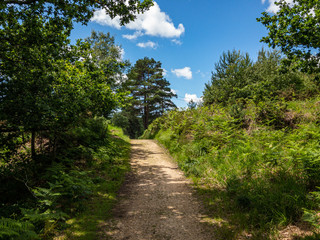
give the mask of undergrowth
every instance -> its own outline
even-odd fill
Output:
[[[249,102],[244,105],[221,107],[217,105],[181,111],[173,111],[162,117],[155,120],[144,133],[143,138],[155,138],[170,151],[181,169],[194,180],[195,184],[206,201],[213,223],[218,230],[221,239],[239,239],[247,235],[252,239],[271,239],[276,237],[280,230],[291,224],[295,224],[307,221],[318,227],[319,223],[319,217],[320,155],[320,136],[319,115],[320,107],[317,99],[307,101],[273,102],[253,103]]]
[[[124,136],[121,130],[110,126],[105,118],[95,118],[93,119],[85,119],[80,126],[75,126],[61,136],[56,147],[56,155],[52,156],[50,151],[39,152],[37,161],[41,163],[36,165],[30,160],[30,152],[26,143],[16,154],[5,154],[7,149],[2,149],[2,163],[0,167],[1,185],[0,190],[9,193],[0,196],[0,240],[19,239],[23,240],[34,239],[50,239],[57,238],[57,232],[60,239],[97,239],[98,225],[107,217],[115,197],[115,193],[119,187],[128,169],[129,147],[128,138]],[[23,143],[22,139],[16,139],[16,143]],[[89,216],[91,221],[82,221]]]

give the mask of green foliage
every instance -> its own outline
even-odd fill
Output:
[[[285,127],[289,125],[287,123],[285,120],[285,114],[287,111],[287,105],[283,102],[277,102],[267,101],[265,102],[259,102],[257,105],[257,111],[256,120],[264,124],[269,126],[273,126],[276,128],[280,129]]]
[[[144,59],[139,59],[135,64],[130,70],[128,74],[128,79],[122,85],[123,89],[130,91],[132,98],[129,105],[125,110],[130,113],[131,116],[141,117],[143,124],[145,130],[151,122],[158,117],[164,114],[168,110],[176,108],[175,104],[171,100],[172,97],[177,97],[177,95],[172,92],[170,88],[170,84],[163,76],[163,71],[160,61],[156,61],[152,58],[145,57]]]
[[[220,201],[215,203],[214,211],[219,208],[226,212],[223,218],[227,218],[231,227],[242,228],[261,238],[261,234],[273,234],[273,230],[304,219],[317,225],[319,206],[315,205],[315,199],[319,196],[318,191],[309,195],[320,185],[319,144],[319,126],[315,122],[318,113],[317,98],[309,101],[295,101],[291,102],[273,101],[247,102],[246,104],[241,100],[234,104],[223,107],[218,105],[183,111],[173,111],[155,120],[144,133],[143,137],[156,139],[167,148],[177,161],[180,168],[198,184],[200,189],[212,192],[208,199],[221,197]],[[301,218],[305,210],[305,217]]]
[[[110,33],[104,34],[104,33],[92,31],[91,36],[85,40],[90,46],[90,57],[91,61],[98,65],[99,67],[104,73],[106,77],[106,83],[113,89],[117,89],[123,81],[124,76],[123,73],[130,65],[129,61],[125,61],[122,59],[121,46],[116,45],[114,37],[111,36]]]
[[[284,73],[281,64],[281,54],[277,51],[266,51],[262,48],[259,52],[257,61],[253,63],[248,56],[236,51],[224,53],[220,58],[219,62],[215,64],[215,70],[212,74],[211,82],[206,85],[204,92],[204,105],[217,104],[223,104],[224,106],[232,104],[239,104],[239,102],[245,103],[252,100],[256,104],[266,101],[272,101],[275,99],[283,99],[288,100],[309,98],[315,96],[319,91],[319,87],[314,80],[317,77],[313,74],[305,74],[295,71],[290,68]]]
[[[79,144],[86,147],[90,147],[95,149],[96,150],[97,148],[107,144],[109,140],[110,135],[108,131],[108,123],[106,119],[102,117],[96,117],[98,118],[90,119],[84,119],[79,126],[72,129],[68,132],[67,132],[65,137],[68,138],[69,136],[69,140],[75,142],[76,145]]]
[[[130,111],[122,110],[121,112],[117,112],[112,115],[111,121],[113,125],[117,126],[122,128],[125,134],[129,136],[131,139],[135,139],[142,135],[144,127],[143,126],[143,122],[141,117],[135,115],[134,112]]]
[[[214,103],[226,103],[236,98],[242,97],[246,97],[245,92],[241,93],[240,91],[235,91],[236,89],[240,89],[247,85],[246,80],[247,71],[252,64],[251,60],[248,54],[243,54],[239,51],[233,50],[234,51],[223,52],[223,53],[219,60],[215,65],[215,72],[212,73],[211,83],[206,84],[204,92],[204,104],[207,105]]]
[[[318,40],[320,32],[318,26],[320,11],[320,2],[316,0],[303,1],[305,0],[295,0],[293,4],[283,0],[281,0],[276,2],[280,10],[275,14],[270,14],[266,12],[262,13],[262,17],[256,19],[268,28],[268,36],[264,37],[261,41],[267,43],[271,48],[279,47],[284,54],[288,57],[285,61],[286,65],[292,64],[296,67],[305,71],[319,71],[319,49],[320,45]]]
[[[114,140],[108,131],[107,122],[101,116],[107,117],[117,107],[121,105],[127,94],[118,90],[116,86],[117,76],[123,72],[128,64],[121,59],[121,50],[114,42],[114,38],[109,35],[95,33],[84,41],[79,40],[75,46],[70,45],[69,37],[74,22],[88,23],[97,8],[104,8],[112,18],[119,16],[122,25],[134,19],[136,14],[148,9],[152,4],[152,0],[126,2],[122,0],[108,1],[103,0],[98,2],[93,0],[77,1],[44,1],[28,0],[24,1],[6,0],[0,2],[0,144],[0,191],[7,193],[0,196],[1,216],[7,217],[0,220],[0,239],[25,239],[50,238],[57,229],[61,228],[68,217],[80,212],[94,192],[95,186],[101,179],[102,171],[111,170],[110,178],[105,178],[112,186],[120,183],[118,176],[123,176],[128,167],[119,159],[124,149],[128,153],[128,146],[119,140]]]
[[[0,167],[1,175],[1,190],[6,191],[8,194],[0,198],[1,210],[1,216],[14,217],[19,220],[11,220],[16,224],[26,228],[28,226],[25,232],[18,229],[11,229],[12,224],[7,227],[1,234],[8,234],[3,239],[9,239],[13,235],[12,239],[28,239],[29,234],[28,229],[35,234],[35,237],[29,237],[36,240],[38,235],[41,239],[50,239],[59,229],[67,227],[66,221],[75,215],[80,214],[88,208],[88,203],[93,196],[99,196],[102,185],[108,185],[102,190],[114,195],[124,177],[124,173],[128,170],[128,164],[127,162],[129,149],[128,144],[121,139],[112,136],[109,127],[108,121],[100,116],[100,118],[82,119],[80,124],[68,130],[57,143],[57,150],[56,161],[48,161],[50,156],[41,155],[42,159],[47,163],[40,166],[35,166],[29,161],[19,165],[19,162],[10,162],[11,165],[6,164]],[[41,174],[36,175],[32,172],[35,168],[40,170]],[[121,130],[112,127],[112,134]],[[92,225],[97,226],[98,222],[93,222]],[[19,236],[13,232],[18,230]],[[111,206],[109,201],[108,207],[110,210]]]
[[[4,13],[8,15],[0,24],[0,34],[4,42],[0,49],[1,68],[0,93],[1,97],[0,112],[0,119],[4,124],[7,131],[31,133],[31,151],[33,160],[36,160],[36,138],[39,133],[45,131],[50,132],[47,136],[53,145],[55,140],[60,134],[78,123],[84,116],[108,116],[114,108],[120,104],[124,94],[113,91],[107,81],[111,74],[115,74],[120,70],[111,65],[107,71],[107,66],[97,65],[90,55],[92,51],[89,44],[79,41],[76,46],[69,46],[68,30],[61,26],[40,17],[33,12],[22,13],[24,17],[21,21],[10,11]],[[117,47],[111,42],[109,47]],[[114,63],[118,59],[112,59]],[[16,40],[13,45],[12,40]],[[17,62],[20,64],[12,64]]]
[[[82,171],[76,170],[78,169],[70,170],[68,173],[59,168],[62,168],[54,165],[48,169],[50,176],[48,184],[50,189],[39,188],[35,189],[34,195],[39,198],[47,196],[45,190],[52,194],[53,199],[50,201],[51,205],[55,202],[60,202],[63,198],[63,201],[78,202],[86,199],[91,195],[93,187],[93,183],[90,177],[90,173],[83,170]],[[62,207],[66,209],[69,207],[65,205]],[[45,204],[47,202],[42,202]],[[44,193],[44,195],[41,194]]]
[[[309,210],[305,209],[304,211],[303,220],[308,222],[314,226],[315,228],[319,229],[320,227],[320,219],[319,212],[314,210]],[[319,187],[317,187],[317,191],[311,192],[309,196],[309,198],[313,201],[317,208],[319,208],[320,206],[320,196]]]
[[[113,1],[103,0],[98,2],[93,0],[87,0],[83,1],[77,0],[70,2],[61,2],[56,0],[52,1],[47,0],[39,2],[35,0],[25,0],[21,1],[13,0],[3,0],[0,5],[0,10],[5,11],[9,9],[15,10],[17,15],[20,12],[27,11],[38,10],[41,16],[47,19],[58,21],[61,20],[68,22],[74,20],[86,24],[93,16],[95,9],[99,8],[103,8],[109,16],[113,18],[119,16],[122,25],[127,23],[135,19],[135,14],[142,12],[148,9],[152,5],[152,1],[150,0],[139,1],[137,0],[130,1],[130,4],[126,4],[125,0],[111,0]],[[21,4],[23,6],[20,9]]]
[[[245,117],[245,103],[241,101],[238,101],[238,102],[232,105],[231,106],[229,112],[230,116],[234,119],[235,124],[239,126],[240,127],[245,127],[246,122]]]
[[[51,117],[50,106],[52,89],[51,85],[53,81],[52,74],[54,70],[54,59],[65,58],[65,50],[62,49],[68,43],[66,30],[57,25],[40,17],[36,17],[33,12],[27,12],[23,17],[25,21],[20,21],[10,10],[1,21],[0,35],[3,43],[0,48],[1,70],[0,88],[1,102],[0,106],[1,112],[0,116],[2,121],[6,121],[9,126],[16,129],[22,128],[28,131],[32,129],[43,129],[48,124],[47,122]],[[48,44],[51,42],[55,44]]]
[[[38,235],[33,231],[34,227],[31,223],[27,222],[18,221],[13,219],[7,218],[1,218],[0,221],[0,239],[3,240],[30,240],[39,239]]]
[[[108,151],[107,156],[113,156],[107,159],[101,155],[101,159],[96,159],[92,167],[91,178],[95,186],[92,194],[89,199],[83,202],[83,211],[79,212],[66,222],[67,227],[62,234],[62,239],[74,239],[93,240],[99,238],[99,227],[103,221],[106,221],[111,215],[111,209],[117,199],[117,193],[124,180],[125,175],[130,168],[129,162],[130,154],[130,149],[129,138],[123,134],[122,130],[116,127],[108,125],[113,136],[109,139],[110,141],[107,148]]]
[[[46,238],[52,235],[58,226],[60,224],[64,222],[69,218],[69,214],[74,214],[74,211],[81,211],[85,200],[92,195],[94,187],[92,179],[86,171],[72,170],[66,173],[66,167],[61,164],[53,164],[47,171],[45,175],[47,183],[45,187],[37,187],[33,189],[34,196],[37,200],[37,207],[29,209],[22,209],[23,219],[26,220],[34,225],[42,238]]]
[[[195,109],[196,108],[198,104],[191,99],[188,103],[188,108],[191,109]]]

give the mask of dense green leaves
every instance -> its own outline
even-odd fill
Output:
[[[317,0],[294,0],[293,3],[289,3],[283,0],[281,0],[276,2],[280,9],[276,14],[270,14],[266,12],[263,13],[262,17],[258,18],[258,21],[265,25],[268,30],[268,35],[261,40],[273,48],[278,47],[288,57],[285,61],[287,65],[291,64],[305,71],[319,71],[319,64],[320,51],[319,53],[320,44],[319,40],[320,36],[320,2]]]
[[[13,219],[7,218],[3,218],[3,216],[0,220],[0,239],[3,240],[32,240],[39,239],[38,235],[34,232],[34,227],[31,223],[27,222],[19,221]]]
[[[6,120],[10,123],[17,125],[22,125],[28,130],[38,128],[43,128],[47,121],[43,118],[43,114],[48,114],[49,109],[48,105],[51,91],[50,85],[53,80],[52,73],[54,68],[53,63],[54,60],[66,56],[62,48],[68,43],[67,36],[63,28],[45,20],[34,16],[31,12],[25,15],[25,21],[21,22],[14,18],[5,19],[0,30],[1,45],[0,50],[0,72],[1,76],[0,83],[1,104],[0,105],[2,115],[0,120]]]
[[[252,63],[250,59],[248,54],[243,54],[238,51],[234,50],[232,51],[224,52],[220,58],[218,63],[215,64],[215,70],[212,74],[211,83],[205,85],[204,96],[204,104],[221,103],[225,103],[230,101],[236,98],[245,97],[241,92],[236,90],[244,88],[243,87],[247,85],[247,72]]]
[[[111,182],[120,171],[113,167],[117,164],[122,167],[120,161],[116,163],[121,143],[114,144],[109,134],[106,120],[98,117],[106,117],[121,104],[126,95],[117,89],[117,81],[129,63],[122,60],[120,47],[115,45],[114,38],[107,34],[95,33],[84,41],[78,40],[76,45],[70,45],[69,35],[74,21],[87,23],[97,8],[105,8],[112,18],[119,15],[122,25],[135,18],[134,14],[147,9],[153,2],[148,0],[142,2],[137,0],[123,1],[95,1],[91,0],[71,1],[50,0],[46,1],[30,0],[5,0],[0,3],[0,140],[0,178],[1,182],[0,215],[5,218],[0,219],[0,239],[35,239],[40,238],[49,239],[60,224],[65,221],[69,213],[73,214],[81,209],[81,202],[92,194],[94,187],[91,173],[84,171],[95,163],[101,163],[94,176],[103,174],[99,170],[108,168],[114,175],[107,180]]]
[[[90,54],[87,60],[89,60],[99,67],[103,72],[107,78],[108,85],[115,89],[119,88],[119,86],[124,80],[124,72],[130,65],[129,61],[122,60],[122,50],[121,46],[116,45],[115,42],[114,37],[111,36],[110,33],[105,34],[100,32],[93,31],[90,37],[84,40],[89,44],[90,48]]]
[[[139,59],[131,69],[127,76],[128,78],[123,85],[124,89],[129,90],[131,93],[132,98],[131,102],[131,106],[128,110],[137,116],[141,116],[143,123],[145,130],[151,122],[156,118],[162,115],[166,111],[172,109],[176,107],[175,104],[170,99],[177,96],[171,91],[170,84],[163,76],[163,70],[159,61],[145,57],[144,59]]]
[[[319,97],[305,101],[292,101],[282,102],[274,100],[248,104],[239,109],[238,117],[245,121],[245,127],[241,121],[237,121],[234,105],[228,104],[226,106],[214,105],[181,111],[172,111],[155,120],[144,133],[143,137],[156,139],[168,149],[182,170],[193,179],[200,192],[204,193],[204,198],[207,203],[208,215],[214,222],[221,218],[229,224],[222,224],[217,231],[218,239],[240,239],[244,236],[253,235],[252,239],[271,239],[287,225],[294,225],[302,219],[304,209],[313,209],[306,211],[304,219],[315,225],[319,225],[319,191],[318,187],[320,183],[319,145],[319,126],[318,122]],[[235,230],[230,234],[230,228]]]
[[[319,92],[319,85],[314,79],[314,75],[305,74],[289,68],[283,73],[281,63],[282,59],[280,51],[265,51],[263,48],[258,54],[257,62],[252,62],[248,56],[236,51],[229,51],[221,56],[219,62],[215,64],[215,70],[212,74],[212,80],[205,86],[204,95],[204,105],[217,104],[227,105],[252,100],[256,103],[263,101],[267,101],[278,98],[283,98],[287,100],[295,98],[304,98],[313,96]]]
[[[152,4],[152,0],[145,0],[141,2],[140,0],[132,0],[128,1],[124,0],[98,0],[100,1],[92,0],[72,0],[74,1],[66,0],[41,0],[43,1],[35,0],[3,0],[0,4],[0,11],[10,9],[19,12],[27,10],[32,10],[41,11],[40,13],[43,17],[47,18],[51,18],[67,20],[74,20],[79,22],[86,23],[90,20],[94,13],[94,10],[100,8],[104,9],[109,16],[113,18],[119,15],[121,24],[124,24],[135,19],[135,15],[148,9]]]

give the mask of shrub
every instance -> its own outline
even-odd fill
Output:
[[[8,218],[1,218],[0,221],[0,240],[31,240],[40,239],[38,235],[36,234],[34,230],[34,226],[29,222],[25,222],[12,219]]]

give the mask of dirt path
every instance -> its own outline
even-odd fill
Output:
[[[200,206],[196,199],[193,195],[193,191],[189,182],[160,146],[151,140],[132,140],[132,150],[131,163],[133,171],[128,177],[124,186],[120,193],[120,201],[114,211],[115,218],[103,228],[105,234],[113,239],[148,240],[158,240],[162,239],[175,240],[206,240],[215,239],[202,222],[202,216],[200,212]]]

